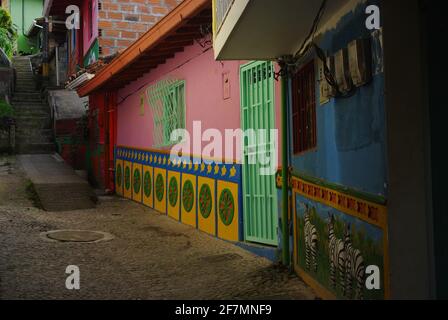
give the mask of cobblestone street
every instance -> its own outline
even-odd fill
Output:
[[[254,255],[232,244],[211,237],[192,228],[176,222],[149,209],[132,202],[114,197],[101,197],[96,209],[56,213],[46,212],[34,207],[31,194],[27,190],[27,181],[14,157],[0,157],[0,299],[315,299],[314,294],[300,279],[265,259]],[[42,233],[59,229],[72,229],[108,232],[114,236],[113,240],[94,243],[80,243],[52,242],[43,238]],[[80,267],[81,289],[72,291],[65,289],[65,270],[68,265],[76,265]]]

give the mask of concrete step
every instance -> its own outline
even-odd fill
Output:
[[[31,143],[29,144],[17,144],[16,147],[16,152],[19,154],[50,154],[54,152],[56,148],[54,143]]]
[[[22,128],[18,128],[16,131],[16,138],[19,139],[23,139],[37,137],[41,138],[45,140],[50,139],[52,142],[54,137],[52,129],[42,129]]]
[[[23,116],[25,117],[17,117],[16,120],[16,126],[18,130],[27,129],[50,129],[52,125],[51,119],[48,117],[29,117]]]
[[[36,135],[34,136],[25,136],[27,137],[17,136],[16,139],[16,145],[22,146],[38,144],[43,144],[47,145],[48,144],[52,144],[54,148],[54,142],[52,138],[53,137],[49,137],[40,135]]]
[[[42,101],[40,92],[30,93],[19,93],[15,92],[13,95],[13,97],[12,101],[20,101],[37,100]]]
[[[33,103],[24,104],[14,104],[12,105],[14,109],[18,112],[37,111],[46,111],[48,114],[49,110],[49,108],[47,105],[43,104]]]
[[[16,139],[17,145],[22,145],[35,144],[46,143],[44,144],[50,143],[54,143],[54,138],[52,133],[48,134],[43,132],[47,131],[46,130],[41,129],[39,130],[23,130],[16,132]],[[35,134],[30,134],[30,133],[34,133]]]
[[[16,72],[16,79],[19,80],[30,81],[34,81],[34,78],[32,73],[30,72]]]
[[[18,84],[15,88],[15,91],[20,92],[33,92],[38,93],[38,91],[36,85],[23,85]]]
[[[38,154],[40,155],[23,155],[18,157],[28,177],[32,182],[42,205],[45,210],[50,211],[68,211],[95,208],[95,194],[87,182],[78,176],[73,169],[66,164],[60,157]]]
[[[40,92],[35,89],[27,89],[19,88],[15,88],[15,94],[19,93],[20,94],[39,94]]]
[[[35,79],[23,79],[17,78],[16,82],[16,86],[18,87],[23,86],[21,87],[35,86],[36,84],[34,80]]]
[[[44,110],[19,110],[21,111],[16,111],[16,118],[48,118],[50,117],[50,113]]]
[[[11,104],[14,108],[18,110],[27,109],[49,109],[48,105],[47,105],[41,101],[35,101],[29,100],[31,101],[12,102]]]

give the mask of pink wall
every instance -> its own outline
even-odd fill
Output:
[[[153,128],[153,120],[150,108],[145,97],[145,112],[143,117],[140,113],[140,96],[145,93],[145,89],[159,80],[169,76],[185,80],[186,104],[186,127],[192,136],[193,121],[202,121],[202,131],[208,128],[216,128],[224,135],[225,129],[235,129],[240,128],[240,103],[239,66],[246,62],[236,61],[217,62],[214,59],[212,50],[205,51],[198,45],[193,45],[185,48],[184,52],[176,54],[176,56],[136,81],[122,89],[118,93],[118,115],[117,128],[118,132],[117,141],[118,145],[147,149],[154,149],[152,132]],[[224,100],[223,96],[223,73],[228,73],[230,78],[230,99]],[[280,84],[276,83],[276,110],[280,109]],[[276,116],[277,129],[281,121],[278,110]],[[124,102],[123,97],[128,97]],[[202,145],[208,145],[208,141]],[[192,154],[197,154],[192,150]]]
[[[82,17],[83,39],[83,56],[85,56],[88,51],[93,43],[98,37],[98,0],[91,0],[89,1],[84,1],[82,8]],[[89,15],[89,11],[88,4],[92,2],[92,16]],[[92,30],[93,32],[91,37],[89,27],[90,21],[92,21]]]

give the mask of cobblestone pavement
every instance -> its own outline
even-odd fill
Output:
[[[299,278],[285,270],[232,244],[213,238],[190,227],[181,224],[133,202],[113,197],[101,198],[96,209],[70,212],[49,213],[35,208],[26,189],[27,182],[14,157],[0,157],[0,299],[315,299],[314,294]],[[42,238],[41,233],[59,229],[97,230],[114,234],[114,240],[95,243],[76,243],[52,242]],[[81,289],[77,291],[70,291],[65,288],[65,270],[68,265],[76,265],[80,267]]]

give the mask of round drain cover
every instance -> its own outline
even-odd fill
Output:
[[[91,242],[95,242],[109,240],[112,238],[112,235],[102,232],[97,231],[75,230],[57,230],[55,231],[46,232],[45,235],[48,239],[61,242],[80,242],[84,243]]]

